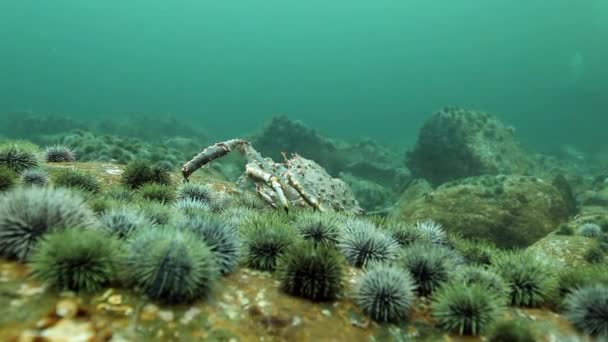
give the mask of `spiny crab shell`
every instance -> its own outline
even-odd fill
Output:
[[[344,181],[330,176],[323,167],[313,161],[294,154],[282,163],[277,163],[269,158],[264,158],[246,141],[242,139],[232,139],[209,146],[181,168],[186,181],[194,171],[208,163],[227,154],[236,149],[246,158],[247,162],[241,181],[248,180],[254,183],[258,194],[273,207],[287,210],[291,207],[311,207],[320,211],[334,211],[352,214],[358,214],[363,212],[350,188]]]

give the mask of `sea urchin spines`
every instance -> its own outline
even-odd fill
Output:
[[[309,299],[315,301],[326,301],[335,299],[342,290],[342,280],[345,264],[342,255],[333,248],[321,245],[317,246],[311,242],[307,241],[298,243],[289,248],[279,259],[277,271],[281,289],[288,294]]]
[[[298,216],[294,224],[294,227],[303,239],[310,241],[317,245],[334,246],[338,243],[340,233],[339,229],[339,225],[336,218],[329,214],[315,212],[313,213],[306,213]]]
[[[165,204],[171,203],[175,201],[175,193],[174,189],[170,186],[165,184],[151,183],[147,183],[138,188],[137,195],[141,198],[147,200],[159,202]]]
[[[21,173],[25,170],[38,167],[40,164],[40,152],[39,147],[31,143],[23,141],[17,141],[0,145],[0,166],[5,166],[17,173]]]
[[[122,207],[111,208],[102,214],[100,220],[102,228],[119,238],[125,238],[134,232],[141,229],[150,227],[154,225],[147,217],[140,212],[131,208],[122,206]]]
[[[453,264],[450,260],[450,255],[444,247],[426,243],[416,243],[407,248],[403,251],[399,260],[399,264],[409,271],[417,285],[418,294],[422,296],[429,296],[438,288],[450,279],[452,272]]]
[[[177,189],[177,199],[180,200],[185,199],[189,199],[202,202],[210,205],[214,200],[216,195],[216,191],[212,189],[209,185],[191,182],[187,182],[179,185]]]
[[[17,183],[17,178],[18,180],[17,174],[12,170],[4,166],[0,166],[0,192],[9,190],[10,189]]]
[[[460,284],[464,286],[469,286],[473,284],[477,284],[487,288],[506,301],[510,291],[509,284],[499,275],[491,270],[475,265],[461,267],[455,274],[452,282]]]
[[[441,224],[435,222],[431,220],[425,220],[416,222],[415,226],[418,231],[423,242],[427,242],[435,244],[445,244],[447,241],[447,235]]]
[[[128,246],[125,264],[128,277],[133,284],[152,299],[167,303],[175,303],[190,302],[196,299],[207,297],[211,291],[214,283],[219,275],[216,259],[207,245],[191,232],[182,230],[155,228],[137,231],[128,241]]]
[[[120,268],[122,247],[117,240],[105,232],[93,229],[68,228],[49,233],[43,237],[33,250],[29,261],[32,276],[59,290],[68,290],[90,292],[97,290],[115,280]]]
[[[399,244],[393,238],[377,229],[373,224],[363,220],[357,219],[351,219],[346,222],[339,241],[338,246],[350,264],[356,267],[363,267],[372,262],[383,262],[392,260],[396,257],[399,249]]]
[[[269,271],[273,271],[276,267],[279,256],[283,254],[290,246],[296,242],[297,237],[293,229],[289,226],[277,216],[271,215],[261,215],[256,217],[251,218],[244,223],[243,231],[244,235],[243,244],[243,260],[246,265],[254,269]]]
[[[21,177],[22,182],[24,185],[35,186],[46,186],[49,180],[49,176],[47,172],[43,170],[39,169],[29,169],[22,172]]]
[[[586,334],[597,336],[608,337],[608,286],[596,284],[579,288],[570,293],[564,300],[565,314],[569,321],[578,329]]]
[[[439,327],[448,332],[457,333],[460,335],[478,335],[486,329],[499,318],[504,308],[504,301],[490,289],[480,284],[473,284],[465,286],[459,283],[452,283],[441,288],[435,293],[431,307],[431,312]]]
[[[509,292],[511,305],[531,307],[536,307],[548,302],[557,294],[558,280],[554,267],[534,254],[529,252],[503,252],[495,257],[492,268],[491,269],[503,277],[510,287]]]
[[[415,225],[398,222],[387,222],[388,231],[389,235],[398,242],[401,247],[406,247],[420,240],[422,235]]]
[[[92,174],[87,172],[81,171],[74,169],[62,169],[54,175],[53,180],[53,185],[60,187],[73,188],[82,190],[87,191],[91,193],[98,193],[101,189],[101,185],[98,179]]]
[[[74,151],[70,146],[64,145],[54,145],[47,147],[44,151],[44,157],[47,162],[54,162],[58,163],[65,162],[71,162],[76,159],[76,155]]]
[[[373,319],[380,322],[396,322],[406,320],[409,316],[416,297],[415,292],[415,284],[410,274],[406,271],[388,264],[372,263],[366,270],[359,280],[354,296],[357,305],[369,316]]]
[[[60,229],[68,227],[94,227],[98,225],[93,212],[88,208],[81,197],[68,189],[59,189],[35,187],[12,190],[0,198],[0,256],[22,260],[26,259],[31,249],[42,235],[54,229]]]
[[[186,218],[176,224],[178,228],[190,230],[203,240],[216,257],[221,274],[227,274],[233,271],[238,264],[239,260],[241,243],[239,234],[236,228],[233,226],[210,216],[205,217],[200,217]]]
[[[122,184],[132,189],[136,189],[147,183],[154,183],[167,185],[171,183],[171,177],[169,172],[165,169],[161,167],[152,165],[148,162],[144,161],[135,161],[128,164],[125,168],[121,178]]]

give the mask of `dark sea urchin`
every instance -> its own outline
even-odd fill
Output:
[[[127,275],[131,283],[140,289],[152,299],[167,303],[175,303],[190,302],[199,298],[205,298],[210,292],[219,274],[216,258],[206,244],[189,231],[163,228],[154,228],[139,231],[128,240],[127,253],[125,260]]]
[[[93,174],[86,172],[73,169],[63,169],[58,172],[52,178],[54,186],[60,187],[73,188],[86,191],[93,193],[98,193],[101,189],[101,184]]]
[[[564,300],[565,313],[570,322],[578,329],[586,334],[597,336],[608,337],[608,286],[596,284],[579,288],[570,293]]]
[[[105,232],[95,229],[68,228],[52,232],[44,236],[32,251],[29,263],[33,277],[46,283],[59,290],[68,290],[90,292],[94,291],[108,284],[116,278],[120,268],[119,264],[121,260],[121,245],[117,240]]]
[[[17,141],[0,145],[0,166],[5,166],[19,174],[25,170],[38,167],[40,164],[40,152],[39,147],[29,142]]]
[[[399,263],[402,267],[410,272],[417,286],[418,294],[422,296],[429,296],[444,283],[448,281],[452,272],[453,264],[450,260],[450,255],[446,248],[437,245],[426,243],[415,243],[404,250],[400,258]]]
[[[293,229],[279,218],[272,215],[259,215],[248,220],[244,224],[243,230],[244,234],[243,245],[243,258],[246,265],[254,269],[269,271],[273,271],[276,267],[278,258],[296,241],[296,236]]]
[[[409,316],[416,296],[415,291],[415,285],[411,276],[408,272],[396,267],[385,264],[371,264],[360,279],[355,292],[354,298],[358,306],[369,316],[375,320],[381,322],[396,322],[406,320]]]
[[[4,166],[0,166],[0,192],[9,190],[10,189],[14,186],[16,185],[18,178],[17,174],[12,170]]]
[[[306,241],[296,244],[287,250],[279,259],[277,270],[278,277],[281,289],[285,292],[292,295],[309,299],[316,301],[326,301],[335,299],[342,290],[342,280],[345,263],[341,254],[333,248],[325,246],[316,246],[311,242]]]
[[[486,329],[499,318],[504,308],[505,301],[497,294],[487,287],[479,284],[473,284],[466,286],[460,283],[451,283],[441,288],[435,293],[431,307],[431,312],[439,327],[448,332],[457,333],[460,335],[478,335]]]
[[[93,212],[88,208],[81,197],[68,189],[59,189],[35,187],[12,190],[0,198],[0,256],[13,259],[24,260],[28,257],[31,249],[41,236],[52,230],[70,227],[96,227],[97,223]]]
[[[189,230],[203,240],[215,256],[218,262],[221,274],[227,274],[233,271],[238,264],[239,260],[241,243],[239,233],[235,227],[215,218],[209,216],[207,217],[201,217],[185,218],[177,224],[178,228]]]
[[[306,213],[298,216],[294,224],[294,227],[299,233],[303,239],[311,241],[315,244],[329,246],[334,246],[338,243],[339,235],[340,235],[339,226],[337,220],[333,215],[315,212],[313,213]]]
[[[171,177],[169,171],[161,167],[152,165],[151,163],[143,161],[135,161],[130,163],[126,166],[122,175],[121,176],[121,183],[126,186],[132,189],[136,189],[147,183],[154,183],[167,185],[171,183]]]
[[[43,186],[47,185],[49,180],[49,176],[47,172],[43,170],[39,169],[29,169],[22,172],[21,177],[22,182],[24,185],[35,186]]]
[[[125,238],[136,231],[145,228],[149,228],[155,225],[148,218],[139,211],[125,206],[114,208],[112,208],[103,213],[100,219],[101,227],[108,231],[110,233],[119,238]]]
[[[66,145],[54,145],[47,147],[44,151],[44,157],[47,162],[54,162],[58,163],[65,162],[70,162],[75,161],[76,157],[74,150],[70,147]]]
[[[393,238],[377,229],[374,224],[360,219],[350,219],[346,224],[339,241],[338,246],[350,264],[356,267],[363,267],[372,262],[381,262],[388,261],[395,258],[399,249],[399,244]]]

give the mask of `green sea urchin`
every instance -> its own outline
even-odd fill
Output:
[[[294,230],[278,217],[273,215],[261,215],[252,218],[244,223],[243,229],[244,235],[243,248],[244,246],[243,258],[246,265],[252,268],[262,270],[271,271],[276,268],[278,257],[284,253],[296,240],[296,236]]]
[[[21,177],[22,182],[24,185],[39,186],[46,186],[49,180],[49,176],[47,172],[43,170],[39,169],[29,169],[22,172]]]
[[[0,192],[9,190],[10,189],[14,186],[16,185],[18,178],[17,174],[15,172],[8,168],[4,166],[0,166]]]
[[[539,306],[551,300],[557,289],[557,276],[551,264],[546,263],[534,254],[527,252],[506,252],[496,256],[491,269],[503,277],[503,278],[510,286],[510,301],[512,305],[520,306],[535,307]]]
[[[125,168],[121,178],[122,184],[132,189],[138,188],[147,183],[155,183],[169,185],[171,182],[171,177],[169,172],[165,169],[161,167],[151,165],[150,163],[143,161],[135,161],[128,164]]]
[[[409,271],[417,286],[418,294],[422,296],[429,296],[444,283],[448,281],[452,272],[453,264],[449,259],[450,255],[445,248],[437,245],[425,243],[416,243],[405,249],[401,255],[398,263],[405,269]]]
[[[395,258],[399,249],[399,244],[391,237],[377,229],[372,223],[359,219],[350,219],[345,224],[338,246],[350,264],[356,267],[362,267],[371,262],[382,262],[391,260]]]
[[[202,217],[186,218],[177,224],[178,228],[190,230],[203,240],[216,257],[221,274],[227,274],[233,271],[238,264],[239,260],[241,243],[239,234],[236,228],[208,215],[207,217]]]
[[[358,306],[369,316],[375,320],[381,322],[396,322],[405,320],[409,317],[415,298],[415,286],[414,281],[408,272],[393,266],[385,264],[371,264],[365,271],[358,283],[355,293],[354,298]]]
[[[126,271],[130,281],[152,299],[167,303],[180,303],[206,297],[210,292],[219,274],[217,263],[213,254],[206,244],[189,231],[171,229],[155,228],[137,231],[128,241],[128,248],[125,260]]]
[[[504,300],[487,287],[480,284],[472,284],[465,286],[459,283],[453,283],[439,289],[434,295],[431,307],[431,312],[439,327],[448,332],[457,333],[460,335],[478,335],[486,329],[499,318],[504,308]]]
[[[60,187],[73,188],[87,191],[92,193],[96,193],[100,192],[101,188],[101,184],[93,174],[85,172],[72,169],[63,169],[56,174],[52,177],[54,185]]]
[[[340,235],[338,222],[335,217],[329,214],[318,213],[308,213],[298,216],[294,224],[294,228],[299,232],[303,239],[311,241],[315,244],[319,245],[334,246],[337,244]]]
[[[600,285],[596,284],[576,289],[566,297],[564,301],[565,313],[570,322],[578,329],[586,334],[597,336],[608,337],[608,287],[604,285]]]
[[[71,162],[76,159],[76,155],[73,149],[66,145],[55,145],[47,147],[44,151],[44,157],[47,162],[54,162],[58,163],[65,162]]]
[[[120,269],[119,265],[121,258],[121,246],[119,242],[108,234],[99,230],[93,229],[68,228],[49,233],[43,237],[33,250],[29,262],[32,276],[60,290],[67,290],[92,292],[108,284],[115,279]]]
[[[119,238],[125,238],[137,230],[153,227],[155,225],[145,216],[140,212],[131,208],[122,206],[124,207],[111,208],[102,214],[100,220],[102,228]]]
[[[21,173],[25,170],[38,167],[40,164],[40,152],[39,147],[31,143],[23,141],[14,141],[16,142],[7,143],[0,145],[0,166],[5,166],[17,173]]]
[[[41,236],[54,229],[60,229],[68,227],[94,227],[98,225],[93,212],[86,206],[83,199],[75,193],[67,189],[59,189],[35,187],[12,190],[0,198],[0,256],[25,260],[29,254],[31,249]]]

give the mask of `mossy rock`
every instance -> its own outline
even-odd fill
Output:
[[[585,259],[585,254],[591,249],[598,245],[595,239],[577,235],[560,235],[552,233],[532,245],[528,249],[546,257],[549,259],[557,261],[564,267],[575,267],[589,263]]]
[[[529,166],[530,162],[520,148],[514,136],[514,130],[501,122],[493,115],[483,112],[458,108],[445,108],[435,113],[424,125],[419,133],[417,142],[413,149],[407,153],[406,163],[414,177],[426,179],[434,185],[439,185],[452,180],[486,174],[514,174],[524,172]]]
[[[392,214],[393,218],[409,222],[431,219],[442,224],[448,231],[461,233],[464,237],[485,239],[495,242],[498,247],[527,247],[547,235],[568,219],[568,208],[558,190],[551,184],[535,177],[498,175],[473,177],[448,183],[418,199],[397,207]]]

